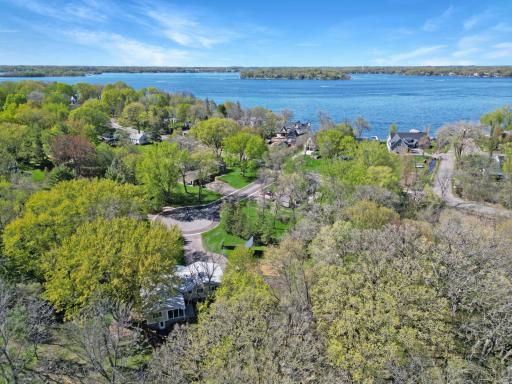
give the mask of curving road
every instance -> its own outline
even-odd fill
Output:
[[[454,195],[452,190],[455,159],[454,151],[451,149],[446,153],[439,155],[440,163],[434,183],[434,191],[439,197],[443,199],[448,206],[480,215],[483,215],[497,217],[512,218],[512,211],[505,209],[506,208],[492,206],[484,203],[464,200]]]
[[[168,227],[176,225],[181,229],[185,240],[185,256],[188,262],[192,262],[206,258],[210,259],[214,258],[216,262],[224,263],[226,258],[221,255],[215,254],[206,251],[203,246],[202,241],[202,234],[216,227],[220,222],[220,209],[223,201],[227,199],[244,199],[259,195],[264,187],[262,183],[256,181],[243,188],[234,191],[224,196],[220,199],[212,203],[200,206],[182,207],[167,209],[156,215],[150,216],[151,220],[159,221]]]

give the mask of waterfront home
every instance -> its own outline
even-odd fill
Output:
[[[299,136],[306,134],[311,128],[311,123],[303,123],[299,121],[293,123],[289,123],[282,127],[280,131],[275,135],[279,139],[295,139]]]
[[[431,145],[431,141],[427,133],[412,129],[408,132],[398,132],[392,133],[388,136],[387,143],[387,147],[390,152],[400,153],[409,152],[413,152],[419,149],[428,149]]]
[[[145,300],[149,308],[145,311],[145,315],[146,321],[149,327],[162,331],[168,329],[174,324],[186,321],[196,316],[195,305],[209,297],[219,286],[221,282],[223,274],[223,270],[221,265],[217,263],[205,261],[199,261],[186,266],[177,266],[174,271],[173,275],[169,276],[169,287],[165,287],[161,286],[149,295],[143,294]]]

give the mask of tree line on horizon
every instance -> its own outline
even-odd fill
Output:
[[[3,65],[0,69],[0,77],[45,77],[82,76],[106,73],[233,73],[240,73],[241,79],[310,79],[345,80],[349,78],[350,74],[393,74],[417,76],[462,76],[495,77],[512,77],[512,66],[346,66],[334,67],[330,66],[306,67],[244,67],[240,66],[220,67],[177,67],[155,66],[79,66]]]

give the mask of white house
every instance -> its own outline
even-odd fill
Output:
[[[172,282],[173,288],[165,290],[162,286],[150,295],[144,295],[147,300],[150,296],[156,298],[147,310],[145,315],[148,326],[156,329],[163,330],[167,329],[174,324],[195,317],[195,311],[194,306],[197,302],[205,299],[214,292],[221,282],[223,274],[223,270],[221,265],[213,262],[199,261],[186,266],[177,266],[174,271],[173,275],[168,278]]]

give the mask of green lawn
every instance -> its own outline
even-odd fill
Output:
[[[318,158],[320,159],[315,159],[312,157],[307,155],[303,157],[304,161],[304,169],[307,171],[315,171],[319,172],[322,167],[326,162],[326,159]]]
[[[298,168],[310,172],[314,172],[318,173],[322,170],[320,169],[330,160],[321,158],[317,159],[307,155],[299,154],[294,157],[287,160],[285,164],[284,168],[290,172],[294,172],[293,171]]]
[[[198,205],[207,204],[219,199],[223,196],[216,192],[203,188],[201,192],[201,200],[198,199],[198,192],[199,188],[196,186],[187,186],[188,193],[185,193],[184,185],[181,183],[177,185],[177,190],[179,194],[173,203],[173,205],[178,206],[183,206]]]
[[[218,177],[218,179],[228,184],[232,187],[238,189],[242,188],[246,186],[252,182],[257,178],[257,170],[247,170],[243,176],[239,168],[228,168],[228,172]]]
[[[207,232],[202,235],[203,245],[207,251],[218,253],[222,253],[221,245],[223,241],[225,247],[224,252],[228,256],[233,250],[228,248],[233,248],[239,245],[243,245],[248,239],[244,239],[226,232],[222,218],[220,224],[215,228]],[[291,225],[289,221],[285,223],[285,222],[276,219],[276,224],[274,230],[274,236],[278,238],[284,235],[289,229]],[[254,202],[249,202],[243,209],[249,220],[257,220],[258,216],[258,205]],[[264,246],[256,246],[252,248],[257,251],[263,251],[267,248]],[[289,214],[288,210],[282,209],[279,214],[288,216]]]
[[[37,182],[43,182],[45,179],[45,172],[41,170],[37,169],[33,169],[35,170],[30,171],[32,179],[32,181]]]

